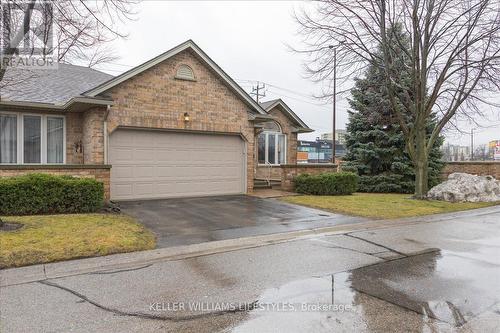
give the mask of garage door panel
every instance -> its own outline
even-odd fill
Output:
[[[144,180],[145,179],[149,179],[154,180],[156,171],[156,168],[153,166],[149,166],[137,165],[133,167],[133,178],[136,179],[140,179]]]
[[[132,162],[134,161],[133,154],[133,150],[129,148],[121,147],[115,147],[115,149],[111,151],[110,152],[110,160],[112,160],[116,162],[121,163],[129,161]]]
[[[141,197],[147,196],[154,192],[154,187],[155,183],[153,182],[134,182],[133,187],[134,195],[138,195],[136,196]]]
[[[116,164],[112,166],[113,172],[113,176],[114,180],[128,179],[133,178],[134,174],[134,169],[130,167],[127,165],[116,165]]]
[[[118,200],[160,198],[245,193],[245,188],[244,142],[237,136],[212,135],[150,131],[127,130],[119,129],[110,136],[110,146],[109,155],[112,166],[111,173],[111,199]]]
[[[180,159],[184,158],[185,154],[181,151],[176,150],[172,148],[168,149],[162,148],[158,148],[156,151],[156,157],[158,162],[164,162],[173,163],[177,161],[180,161]]]
[[[120,193],[120,195],[125,197],[132,196],[133,196],[134,192],[133,191],[133,184],[131,183],[123,183],[116,181],[114,182],[113,188],[115,192]]]
[[[155,164],[156,162],[156,153],[155,149],[151,148],[147,149],[140,148],[136,148],[134,149],[133,150],[133,162],[135,163],[139,162],[142,164]]]
[[[123,135],[118,135],[120,136],[115,136],[113,142],[114,147],[128,147],[133,146],[134,138],[135,137]]]

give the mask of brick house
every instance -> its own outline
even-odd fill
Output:
[[[26,73],[11,69],[6,72],[6,80],[17,80],[17,84],[2,88],[0,104],[0,177],[37,172],[93,177],[104,182],[107,199],[124,200],[247,193],[252,191],[254,178],[265,177],[265,173],[272,169],[273,177],[279,177],[280,169],[272,166],[296,163],[297,133],[313,131],[280,99],[258,104],[191,40],[189,40],[154,58],[116,77],[88,68],[59,63],[58,69]]]

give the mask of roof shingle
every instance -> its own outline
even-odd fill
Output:
[[[32,102],[56,104],[64,104],[72,98],[77,97],[86,91],[106,81],[110,80],[114,76],[86,67],[59,63],[56,69],[34,70],[28,71],[15,68],[11,68],[7,69],[4,79],[7,84],[2,88],[1,95],[1,99],[12,101]]]

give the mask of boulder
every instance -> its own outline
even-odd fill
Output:
[[[440,200],[452,202],[491,202],[500,201],[500,181],[490,176],[480,176],[463,173],[453,173],[449,175],[448,180],[432,188],[427,195],[428,199],[436,200]]]

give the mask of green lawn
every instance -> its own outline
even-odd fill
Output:
[[[281,199],[287,202],[317,208],[329,211],[351,215],[381,219],[389,219],[409,217],[458,211],[491,206],[500,203],[454,203],[439,201],[416,200],[411,198],[411,195],[405,194],[356,193],[352,195],[340,196],[320,196],[304,195],[285,197]]]
[[[12,217],[2,217],[3,222],[14,222],[23,224],[23,228],[13,231],[0,231],[0,268],[13,267],[86,257],[100,256],[115,253],[152,249],[155,247],[155,239],[153,234],[130,217],[118,214],[72,214],[70,215],[47,215]]]

